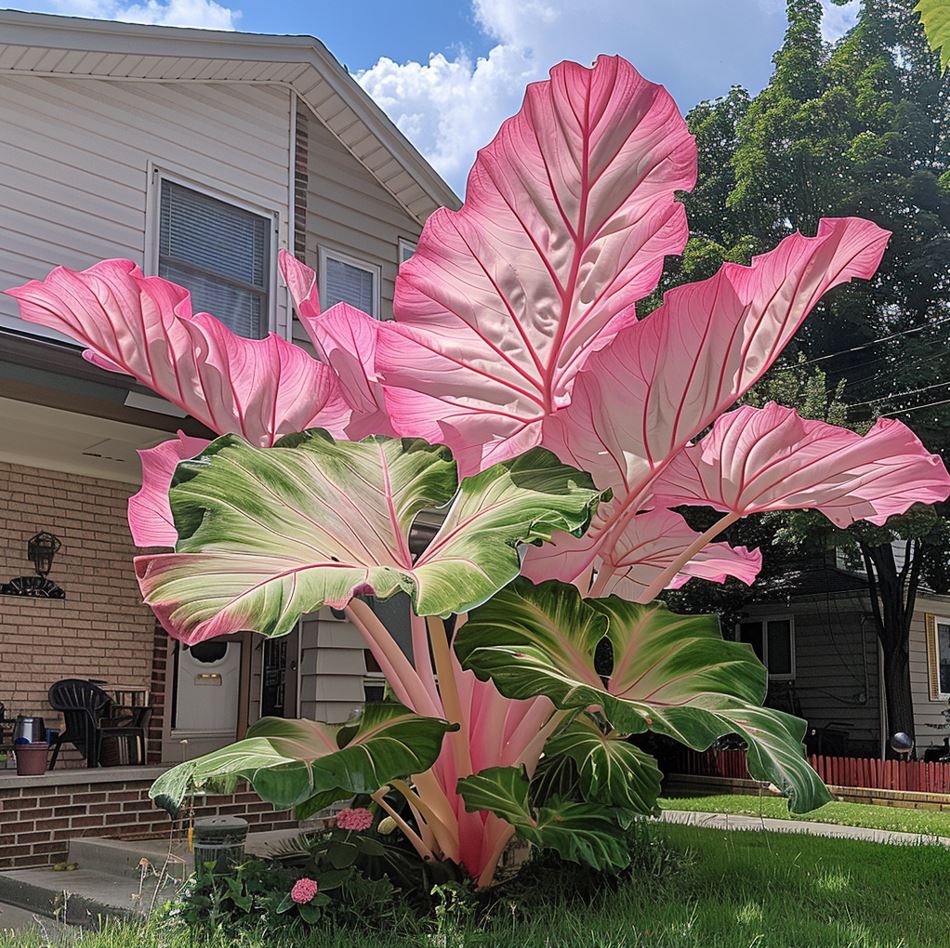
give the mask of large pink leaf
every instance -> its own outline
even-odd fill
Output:
[[[529,549],[524,562],[523,574],[534,581],[555,578],[570,581],[590,563],[607,579],[598,589],[601,595],[617,594],[627,601],[644,602],[652,598],[644,595],[645,591],[700,535],[690,528],[682,516],[670,510],[659,508],[638,514],[626,525],[602,556],[591,560],[598,543],[598,532],[578,538],[567,534],[558,534],[554,543]],[[678,589],[693,577],[719,583],[732,576],[751,586],[762,567],[761,551],[730,546],[726,543],[712,543],[697,553],[670,582],[669,588]]]
[[[384,325],[369,315],[345,303],[339,303],[324,312],[320,310],[315,272],[287,251],[281,251],[279,255],[280,269],[293,298],[299,318],[321,359],[333,369],[338,378],[343,395],[352,410],[352,416],[346,432],[349,439],[358,440],[368,435],[395,435],[386,407],[384,392],[375,368],[377,339]]]
[[[668,93],[643,79],[629,63],[617,57],[600,57],[592,70],[567,61],[553,68],[550,81],[529,85],[521,112],[504,123],[494,141],[480,152],[469,177],[465,205],[456,213],[443,208],[429,218],[412,258],[401,267],[396,286],[394,330],[380,336],[378,360],[394,422],[399,432],[449,444],[466,474],[513,455],[539,441],[541,418],[568,402],[573,379],[589,354],[605,345],[624,324],[636,319],[631,305],[654,290],[666,255],[680,252],[688,236],[685,214],[673,193],[694,186],[696,170],[695,144]]]
[[[43,281],[33,281],[7,292],[19,300],[22,318],[61,331],[86,346],[85,358],[104,369],[129,374],[218,433],[239,433],[256,445],[270,446],[280,435],[318,426],[340,435],[352,415],[332,371],[296,346],[272,334],[259,341],[238,336],[207,313],[192,314],[189,292],[158,277],[147,277],[129,260],[106,260],[80,272],[58,267]]]
[[[712,279],[672,289],[654,314],[620,333],[609,347],[593,355],[576,381],[571,405],[545,421],[543,444],[592,474],[600,487],[613,489],[616,496],[632,499],[675,453],[753,385],[769,367],[825,290],[856,277],[871,277],[877,267],[889,234],[872,223],[856,218],[822,220],[816,237],[789,236],[773,251],[755,258],[750,268],[727,263]]]
[[[841,528],[861,518],[881,526],[891,515],[904,513],[913,503],[936,503],[950,496],[950,476],[939,457],[928,452],[906,425],[893,419],[879,419],[865,436],[819,421],[802,419],[794,410],[771,403],[761,410],[747,406],[722,416],[705,439],[685,449],[675,458],[655,486],[658,502],[666,504],[702,504],[741,515],[772,510],[816,508]]]
[[[593,355],[575,382],[571,405],[545,420],[542,443],[567,461],[591,473],[599,487],[613,489],[615,497],[611,515],[590,529],[587,562],[576,556],[574,565],[582,571],[592,565],[599,549],[606,557],[625,521],[648,502],[651,482],[682,447],[752,386],[770,366],[824,292],[855,277],[869,278],[876,270],[890,234],[869,221],[849,218],[821,220],[816,237],[789,236],[773,251],[755,258],[749,268],[727,263],[712,279],[672,289],[654,314],[619,333],[610,346]]]
[[[179,431],[176,438],[161,443],[155,447],[138,452],[142,465],[142,488],[128,500],[128,521],[135,545],[142,547],[174,546],[178,537],[170,507],[168,494],[175,469],[180,461],[195,457],[210,443],[207,439],[191,437]]]

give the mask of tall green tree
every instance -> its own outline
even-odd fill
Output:
[[[848,405],[847,423],[860,429],[882,414],[911,422],[927,445],[950,458],[950,79],[924,37],[912,0],[863,0],[855,28],[833,45],[822,41],[820,0],[787,0],[788,28],[769,85],[754,98],[738,87],[719,99],[700,104],[686,117],[698,143],[701,187],[685,199],[695,233],[681,261],[666,273],[663,288],[712,274],[725,259],[743,262],[791,232],[814,233],[820,216],[867,216],[894,233],[876,279],[839,288],[819,305],[789,351],[783,367],[800,373],[803,387],[817,367],[827,374],[827,389]],[[907,644],[918,586],[947,589],[947,511],[925,510],[894,518],[884,528],[823,531],[824,542],[845,547],[868,574],[871,606],[883,650],[889,729],[915,735]],[[778,568],[815,536],[816,518],[790,517],[780,527],[772,520],[765,531],[780,542],[767,548],[767,562]],[[763,381],[763,392],[776,384],[776,377]]]

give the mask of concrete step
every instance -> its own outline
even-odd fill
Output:
[[[192,873],[194,866],[193,856],[185,841],[162,839],[126,840],[87,837],[70,839],[67,861],[77,864],[80,869],[137,880],[142,877],[162,873],[181,883]]]
[[[73,925],[96,927],[101,917],[144,914],[173,896],[181,884],[193,872],[194,860],[184,841],[171,841],[167,839],[121,840],[98,838],[77,838],[69,841],[69,861],[79,867],[71,871],[58,871],[47,868],[0,871],[0,904]],[[298,830],[249,834],[245,851],[257,855],[266,855],[300,834]],[[3,926],[3,918],[0,912],[0,930]]]
[[[143,914],[173,895],[176,887],[173,883],[148,879],[141,885],[135,880],[90,870],[80,869],[62,872],[49,869],[20,869],[0,873],[0,901],[27,911],[73,925],[96,928],[103,916],[127,916]]]
[[[22,908],[4,903],[0,903],[0,944],[4,944],[4,937],[9,938],[12,934],[32,933],[44,939],[43,944],[61,944],[66,928],[55,920],[35,913]],[[10,939],[6,944],[15,944]]]
[[[162,874],[180,882],[185,880],[194,870],[194,858],[184,840],[155,839],[129,840],[85,837],[70,839],[68,861],[78,864],[79,868],[138,880],[144,871],[146,876]],[[300,835],[300,830],[284,830],[248,834],[245,851],[254,855],[266,855]],[[143,867],[142,860],[148,861]]]

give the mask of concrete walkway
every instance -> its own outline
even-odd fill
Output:
[[[930,835],[791,819],[782,819],[744,815],[678,810],[664,810],[659,819],[664,822],[692,825],[708,828],[730,830],[765,830],[775,832],[805,834],[826,837],[853,839],[878,843],[898,845],[918,845],[922,844],[950,846],[950,838]]]

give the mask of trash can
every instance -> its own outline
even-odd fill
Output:
[[[197,819],[194,823],[193,837],[195,865],[198,875],[208,871],[225,872],[243,859],[248,826],[247,820],[232,815]]]

